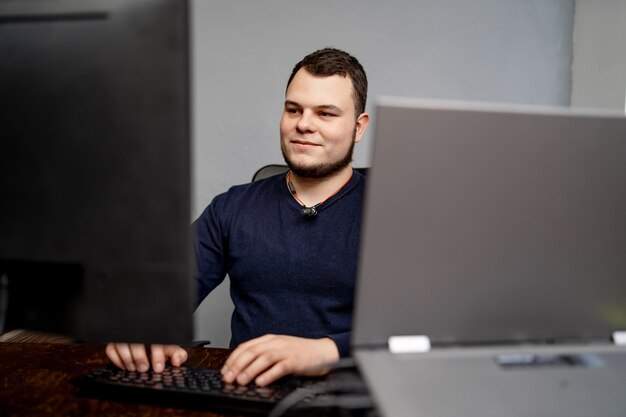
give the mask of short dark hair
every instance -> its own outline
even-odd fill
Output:
[[[355,110],[357,116],[365,111],[367,96],[367,90],[368,86],[366,74],[361,64],[356,58],[345,52],[334,48],[325,48],[316,51],[306,56],[299,62],[294,67],[287,83],[288,88],[297,72],[302,68],[314,76],[325,76],[340,75],[344,77],[348,76],[352,82],[355,105]]]

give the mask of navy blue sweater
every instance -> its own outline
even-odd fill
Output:
[[[216,197],[194,224],[197,232],[196,254],[198,263],[198,304],[229,274],[231,283],[230,291],[235,307],[231,322],[232,339],[231,346],[268,333],[314,338],[329,336],[335,341],[342,357],[350,354],[350,337],[365,179],[356,170],[347,185],[317,209],[318,215],[313,218],[304,217],[300,206],[290,193],[283,174],[252,183],[233,187],[227,192]]]

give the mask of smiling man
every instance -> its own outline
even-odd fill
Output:
[[[231,282],[231,294],[235,307],[231,321],[233,350],[222,370],[224,380],[230,383],[266,385],[288,374],[318,375],[327,371],[328,367],[350,353],[350,337],[365,178],[351,167],[353,146],[361,140],[369,122],[369,117],[365,110],[367,83],[365,72],[357,59],[338,49],[326,48],[310,54],[295,66],[287,84],[283,114],[280,122],[281,150],[290,169],[288,173],[233,188],[215,198],[196,222],[199,302],[228,275]],[[146,371],[150,365],[160,372],[168,359],[176,367],[187,359],[186,351],[178,346],[152,345],[150,358],[143,345],[112,343],[107,346],[107,355],[117,366],[131,370]]]

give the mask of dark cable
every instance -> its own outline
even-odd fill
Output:
[[[297,389],[284,398],[273,408],[267,417],[281,417],[293,407],[297,405],[301,402],[309,398],[322,394],[337,392],[352,392],[354,391],[364,393],[366,388],[363,382],[347,381],[325,381],[314,385]],[[317,405],[315,401],[309,404],[306,404],[306,408],[327,407],[326,401],[322,400]]]
[[[324,395],[315,399],[312,403],[299,405],[297,410],[301,410],[307,408],[331,408],[335,407],[347,410],[358,410],[369,409],[374,407],[373,401],[368,393],[359,394],[347,393],[336,395]]]

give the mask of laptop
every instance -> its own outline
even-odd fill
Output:
[[[626,414],[626,141],[626,119],[623,115],[573,109],[385,98],[377,106],[374,150],[367,190],[353,332],[353,353],[382,416],[477,417],[505,416],[622,417]]]

